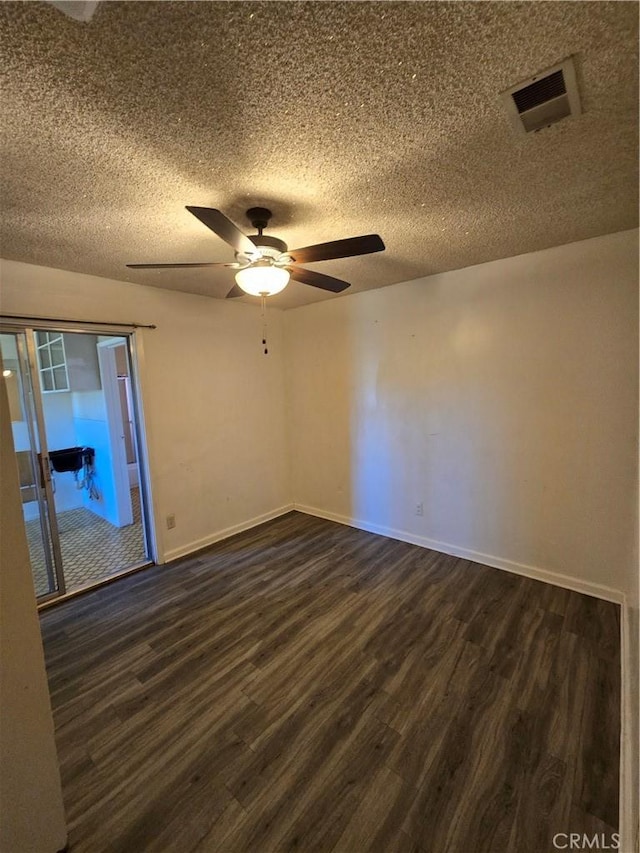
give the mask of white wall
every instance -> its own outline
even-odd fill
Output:
[[[98,498],[92,498],[86,489],[82,493],[82,501],[85,508],[108,521],[112,524],[118,526],[118,510],[114,467],[108,429],[105,393],[103,389],[97,391],[89,391],[73,394],[73,412],[77,446],[90,447],[95,451],[94,462],[94,483]]]
[[[54,853],[63,849],[66,843],[65,819],[44,660],[19,493],[17,465],[14,453],[4,378],[0,383],[0,524],[2,534],[0,589],[0,851],[20,853]]]
[[[262,354],[262,326],[258,307],[109,280],[10,261],[2,261],[2,311],[10,314],[157,324],[157,330],[139,330],[144,354],[141,379],[144,396],[155,511],[162,548],[168,559],[207,544],[224,531],[283,510],[290,500],[286,454],[281,311],[269,310],[269,356]],[[176,514],[176,528],[167,531],[164,520],[168,514]]]
[[[577,588],[604,589],[637,597],[637,565],[634,561],[637,472],[638,385],[638,236],[633,230],[290,310],[285,315],[293,501],[307,510],[512,569],[566,576]],[[425,515],[414,514],[421,502]]]
[[[73,411],[73,393],[65,391],[42,394],[43,411],[49,451],[76,446],[76,430]],[[55,485],[54,502],[57,513],[72,509],[81,507],[83,503],[82,493],[78,488],[72,472],[59,473],[53,472],[52,477]],[[33,518],[37,518],[39,512],[37,503],[33,501],[31,509]]]

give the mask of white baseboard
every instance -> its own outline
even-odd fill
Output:
[[[621,730],[620,755],[620,853],[637,853],[640,848],[640,818],[638,765],[640,750],[637,713],[638,695],[639,638],[633,634],[637,634],[637,615],[634,619],[631,609],[625,601],[622,607],[621,638]]]
[[[309,506],[295,503],[292,507],[297,511],[322,518],[362,530],[391,538],[483,564],[581,593],[596,597],[622,605],[625,597],[621,591],[601,585],[533,566],[516,562],[502,558],[419,536],[409,532],[387,527],[340,515]]]
[[[264,523],[294,510],[293,504],[288,504],[240,523],[208,535],[202,538],[170,550],[166,551],[164,555],[164,563],[186,556],[224,539]]]
[[[129,485],[131,489],[139,485],[139,467],[137,463],[129,463],[127,466],[128,471],[128,475]]]

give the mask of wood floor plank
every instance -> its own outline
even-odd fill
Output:
[[[107,843],[103,849],[112,853],[121,850],[140,850],[148,853],[170,851],[177,853],[193,849],[208,835],[233,798],[216,773],[211,772],[212,766],[220,767],[237,760],[238,750],[243,748],[242,742],[233,736],[221,740],[215,740],[199,751],[197,757],[184,768],[181,773],[167,777],[163,787],[158,790],[153,804],[140,813],[130,824],[125,835]]]
[[[402,811],[406,811],[408,799],[417,793],[407,786],[406,782],[388,768],[384,767],[375,775],[334,848],[334,853],[354,853],[352,851],[385,850],[387,843],[386,833],[390,827],[392,838],[397,830],[397,819],[393,814],[394,806],[399,800]]]
[[[72,853],[281,853],[287,851],[334,853],[547,853],[554,832],[617,832],[620,693],[619,606],[475,563],[293,512],[167,566],[148,569],[40,614]]]
[[[277,790],[269,792],[266,801],[251,810],[256,822],[256,830],[249,836],[247,849],[308,850],[330,850],[337,841],[354,811],[370,780],[382,766],[385,759],[399,736],[371,715],[365,713],[356,719],[338,715],[320,734],[311,753],[296,771],[294,785],[287,784],[284,793]],[[264,835],[268,824],[270,836]]]
[[[496,745],[500,740],[508,712],[503,679],[485,665],[473,671],[467,693],[454,705],[438,748],[402,828],[422,848],[463,852],[470,842],[470,837],[457,838],[457,825],[464,819],[467,824],[472,823],[464,813],[465,808],[478,808],[478,801],[485,802],[475,789],[479,780],[486,778],[496,765]],[[479,846],[480,840],[474,837],[474,852],[487,853],[494,847]],[[503,774],[514,771],[504,760],[500,765]]]
[[[521,780],[521,796],[519,796],[511,833],[510,844],[511,848],[526,853],[539,853],[553,850],[553,836],[564,828],[570,826],[570,809],[566,808],[566,792],[564,788],[566,781],[566,765],[553,755],[546,754],[538,757],[533,765]]]
[[[247,817],[247,813],[233,796],[226,806],[222,814],[216,819],[208,832],[193,849],[191,853],[220,853],[220,851],[232,849],[229,841],[230,835],[242,833]],[[184,853],[189,853],[187,849],[183,848]]]
[[[615,778],[618,772],[617,764],[610,761],[609,756],[618,750],[619,736],[614,727],[602,724],[602,720],[607,720],[620,715],[620,673],[618,667],[612,667],[609,661],[591,654],[592,667],[590,683],[582,720],[579,755],[583,759],[579,762],[581,789],[578,801],[585,812],[597,818],[609,826],[617,826],[619,807],[618,785]]]

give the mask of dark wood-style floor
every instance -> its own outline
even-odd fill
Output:
[[[616,605],[452,557],[292,512],[177,564],[147,570],[48,611],[41,616],[72,851],[96,853],[325,851],[393,853],[547,853],[555,833],[604,833],[609,840],[618,823],[619,663],[619,610]]]

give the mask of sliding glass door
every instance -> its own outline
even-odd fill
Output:
[[[7,388],[14,443],[18,464],[20,492],[35,589],[38,599],[46,599],[65,592],[65,585],[60,569],[61,565],[59,544],[55,522],[52,527],[54,498],[42,439],[42,421],[39,417],[36,394],[31,379],[27,349],[27,338],[24,332],[3,332],[0,336],[0,348],[2,356],[3,374]]]
[[[135,376],[128,337],[117,334],[91,334],[70,329],[12,329],[4,326],[0,330],[0,349],[9,398],[14,444],[17,457],[23,513],[36,594],[40,602],[100,583],[108,578],[150,562],[148,514],[142,467],[144,449],[137,421]]]

